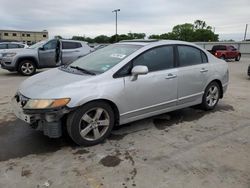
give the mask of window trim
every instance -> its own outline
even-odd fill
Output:
[[[178,68],[187,67],[198,65],[205,64],[205,63],[209,63],[207,55],[204,51],[199,48],[195,46],[184,44],[176,44],[176,56],[177,54],[176,58],[177,62],[177,66]],[[188,65],[184,66],[180,66],[180,59],[179,55],[178,46],[185,46],[189,47],[194,48],[200,51],[200,55],[201,57],[202,63],[198,64]],[[206,57],[207,61],[208,62],[204,62],[202,56],[201,52],[202,54],[203,52]]]
[[[119,75],[119,72],[125,67],[129,64],[130,64],[130,67],[132,65],[134,60],[141,55],[142,55],[147,52],[156,48],[164,47],[168,47],[169,46],[173,47],[173,59],[174,59],[173,63],[174,63],[172,68],[170,68],[159,70],[152,71],[148,72],[148,74],[152,72],[154,72],[166,70],[170,70],[176,68],[177,66],[176,49],[176,45],[174,44],[164,44],[162,45],[156,46],[148,49],[144,51],[136,56],[131,60],[123,66],[113,74],[113,78],[121,78],[129,76],[131,76],[131,72],[129,75],[122,75],[124,76]]]

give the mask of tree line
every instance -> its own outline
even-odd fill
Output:
[[[200,41],[201,42],[218,41],[218,34],[216,34],[212,31],[212,27],[207,25],[205,21],[200,20],[196,20],[193,24],[189,23],[181,24],[174,26],[171,32],[160,34],[159,35],[155,34],[148,36],[149,39],[156,39],[175,40],[179,40],[191,42],[196,42]],[[89,43],[112,43],[116,42],[123,40],[140,39],[145,39],[146,35],[145,33],[129,33],[127,34],[121,34],[117,35],[117,41],[116,40],[116,35],[108,36],[104,35],[100,35],[94,38],[87,37],[83,36],[74,36],[70,39],[74,40],[78,40],[85,41]],[[60,36],[56,36],[57,38],[61,38]]]

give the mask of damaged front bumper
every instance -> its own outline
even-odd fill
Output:
[[[66,107],[63,107],[55,109],[49,109],[35,110],[37,109],[31,110],[27,110],[23,109],[22,101],[21,100],[17,100],[16,97],[13,97],[11,102],[12,108],[14,113],[17,117],[18,118],[27,123],[33,128],[37,130],[43,131],[44,135],[46,135],[51,138],[57,138],[62,136],[62,117],[66,114],[73,110]]]

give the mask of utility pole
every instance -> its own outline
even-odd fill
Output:
[[[246,24],[244,37],[244,42],[246,39],[247,31],[248,25],[249,24]]]
[[[114,9],[116,10],[111,11],[115,13],[115,19],[116,25],[115,23],[116,33],[116,43],[118,41],[117,32],[117,12],[121,11],[119,10],[121,9]]]

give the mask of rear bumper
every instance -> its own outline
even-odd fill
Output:
[[[223,96],[227,90],[228,86],[228,83],[227,83],[222,86],[223,88]]]

